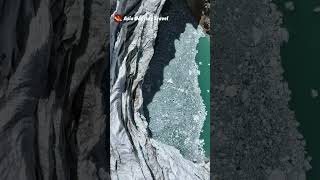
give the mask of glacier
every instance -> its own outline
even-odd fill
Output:
[[[203,140],[200,140],[200,135],[207,113],[201,95],[201,91],[199,87],[198,78],[199,73],[198,66],[195,60],[197,52],[196,47],[200,38],[205,36],[201,27],[196,28],[192,25],[188,23],[186,26],[185,31],[180,36],[179,40],[176,39],[174,43],[176,52],[175,54],[175,58],[170,61],[169,65],[164,68],[164,76],[163,83],[159,90],[155,95],[152,101],[148,106],[150,121],[149,125],[153,138],[167,144],[175,147],[180,150],[183,155],[188,159],[194,161],[203,161],[204,157],[203,144]]]
[[[121,14],[126,15],[133,14],[136,16],[158,16],[166,0],[133,0],[131,1],[117,1],[116,9],[110,19],[111,27],[110,32],[111,36],[110,43],[110,142],[110,161],[111,179],[116,180],[154,179],[165,180],[206,180],[210,179],[210,163],[202,161],[194,162],[185,157],[181,154],[180,150],[174,147],[153,138],[149,132],[149,127],[148,122],[143,113],[143,101],[142,90],[143,80],[154,52],[154,46],[157,35],[159,21],[143,21],[131,22],[120,24],[115,22],[113,19],[114,14]],[[201,36],[195,32],[195,36]],[[194,70],[190,73],[197,73]],[[196,92],[195,88],[192,92]]]

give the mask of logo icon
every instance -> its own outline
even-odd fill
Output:
[[[119,14],[115,14],[114,16],[114,20],[119,23],[123,21],[123,16]]]

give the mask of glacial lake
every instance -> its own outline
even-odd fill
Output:
[[[210,39],[209,35],[206,35],[206,37],[201,37],[197,46],[198,54],[197,52],[196,58],[196,62],[197,62],[200,73],[199,77],[198,75],[199,84],[201,91],[201,95],[203,100],[206,107],[207,114],[205,122],[204,121],[203,131],[201,134],[200,138],[204,140],[204,147],[206,157],[210,157]]]

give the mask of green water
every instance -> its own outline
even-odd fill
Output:
[[[312,98],[311,93],[311,89],[316,89],[320,94],[320,13],[313,12],[313,10],[316,6],[320,6],[320,0],[294,0],[295,10],[291,11],[284,9],[284,3],[287,1],[277,0],[276,3],[284,15],[284,26],[288,29],[290,36],[288,43],[283,45],[281,52],[283,66],[285,71],[284,75],[289,84],[289,87],[292,92],[292,99],[290,103],[290,108],[294,110],[297,118],[301,125],[299,130],[303,133],[307,143],[307,152],[312,158],[311,164],[312,168],[307,175],[308,180],[320,180],[320,140],[319,142],[320,132],[319,128],[320,126],[320,97]]]
[[[196,56],[196,61],[198,65],[200,73],[199,78],[198,76],[199,81],[199,85],[201,90],[201,95],[204,101],[204,103],[206,107],[207,114],[205,122],[204,121],[203,131],[201,134],[201,139],[204,139],[204,149],[207,157],[210,157],[210,40],[209,36],[204,37],[200,38],[197,48],[198,52]]]

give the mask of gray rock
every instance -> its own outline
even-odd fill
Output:
[[[279,170],[276,170],[272,171],[272,172],[269,176],[268,180],[285,180],[287,179],[285,173]],[[294,179],[289,179],[292,180]]]

